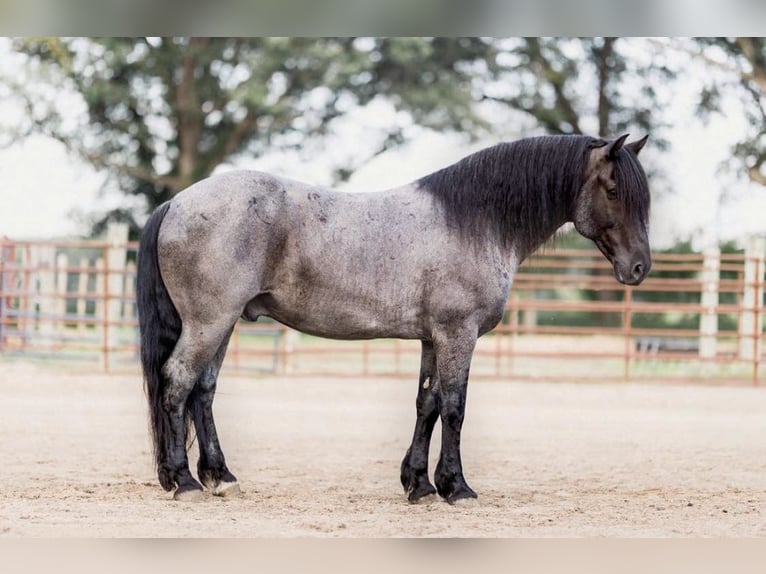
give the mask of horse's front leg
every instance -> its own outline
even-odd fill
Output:
[[[467,387],[470,364],[477,337],[476,330],[464,330],[459,332],[450,332],[435,333],[434,345],[439,382],[439,403],[442,428],[442,440],[441,453],[435,472],[435,482],[438,493],[451,504],[461,499],[478,497],[466,482],[463,473],[460,451],[460,437],[465,411]]]
[[[429,341],[422,341],[421,363],[416,404],[417,417],[411,445],[407,451],[401,465],[401,481],[409,501],[414,503],[429,495],[435,494],[436,490],[429,480],[428,475],[428,468],[429,448],[433,429],[439,414],[439,399],[435,359],[433,344]]]

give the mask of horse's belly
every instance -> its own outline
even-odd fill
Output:
[[[288,293],[277,291],[270,291],[255,298],[246,306],[245,317],[253,319],[261,315],[270,317],[292,328],[308,334],[329,338],[349,340],[385,338],[421,339],[426,335],[424,326],[419,324],[420,314],[403,301],[398,305],[384,304],[378,300],[365,299],[358,294],[316,293]]]

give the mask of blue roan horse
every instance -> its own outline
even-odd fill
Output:
[[[469,367],[476,340],[500,321],[517,266],[567,222],[595,243],[612,265],[617,281],[634,286],[643,280],[651,266],[647,227],[650,198],[646,177],[637,157],[647,138],[625,145],[626,135],[610,142],[585,136],[556,136],[525,139],[485,149],[411,184],[382,193],[342,193],[262,173],[241,170],[197,182],[157,209],[149,219],[140,244],[137,293],[141,335],[141,353],[159,481],[166,490],[175,489],[175,498],[196,498],[206,487],[218,496],[239,492],[237,480],[227,467],[215,428],[212,407],[217,377],[234,325],[240,317],[253,321],[264,315],[303,332],[336,339],[404,338],[422,341],[414,436],[401,465],[401,480],[410,502],[436,492],[449,502],[476,495],[464,480],[460,449]],[[441,451],[432,486],[428,476],[428,448],[435,421],[441,417]],[[199,445],[198,481],[192,477],[187,460],[187,428],[193,423]]]

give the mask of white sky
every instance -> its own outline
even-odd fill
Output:
[[[659,164],[667,174],[670,190],[655,186],[651,233],[654,247],[667,247],[677,239],[692,238],[697,249],[717,240],[742,239],[749,234],[766,234],[766,188],[720,172],[720,165],[727,158],[730,147],[745,130],[745,119],[737,102],[727,102],[725,115],[715,115],[706,126],[693,115],[697,82],[676,82],[671,105],[676,124],[668,134],[672,147],[664,155],[648,146],[642,154],[644,165]],[[131,205],[124,195],[114,192],[103,195],[100,190],[105,177],[70,156],[60,143],[40,136],[0,151],[0,235],[20,239],[76,236],[86,231],[84,214],[103,211],[119,205]],[[499,140],[485,141],[468,148],[459,138],[425,131],[409,144],[378,157],[359,170],[343,188],[354,190],[378,190],[403,184],[450,163],[480,147],[492,144]],[[327,164],[293,157],[274,156],[242,161],[224,168],[243,167],[266,170],[302,180],[323,183],[327,181]],[[360,112],[358,122],[347,127],[341,139],[353,147],[363,141],[365,130],[386,119],[386,110],[377,109],[369,113]],[[728,198],[723,204],[718,200],[726,189]],[[644,134],[632,134],[632,140]]]

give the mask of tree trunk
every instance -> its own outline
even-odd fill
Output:
[[[608,93],[608,87],[611,77],[611,62],[614,50],[615,38],[605,37],[601,48],[594,51],[598,62],[598,84],[599,90],[598,109],[599,137],[608,137],[610,111],[611,111]]]
[[[177,86],[176,99],[178,114],[178,139],[179,147],[178,170],[178,187],[177,192],[194,182],[199,159],[199,145],[203,128],[204,116],[195,86],[195,75],[198,65],[198,51],[206,46],[209,40],[205,38],[190,38],[189,43],[189,48],[182,63],[180,79]]]

